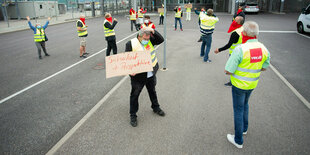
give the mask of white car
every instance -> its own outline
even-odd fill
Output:
[[[302,12],[299,17],[298,19],[297,26],[297,30],[299,33],[310,32],[310,3],[307,8],[302,10]]]
[[[257,1],[252,1],[254,0],[247,2],[246,2],[244,6],[244,12],[251,13],[258,13],[259,11],[259,7]]]

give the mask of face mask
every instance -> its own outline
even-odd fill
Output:
[[[149,23],[149,20],[146,20],[143,22],[148,23]]]
[[[147,40],[143,40],[142,39],[141,44],[145,45],[148,44],[149,41]]]
[[[36,27],[39,29],[42,27],[40,25]]]

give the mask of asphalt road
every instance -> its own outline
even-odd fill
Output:
[[[128,151],[133,154],[149,150],[153,153],[194,153],[203,154],[209,150],[211,154],[219,152],[225,154],[234,149],[225,140],[225,135],[228,131],[232,131],[232,115],[230,90],[221,85],[229,79],[221,74],[228,55],[222,52],[219,56],[210,53],[211,59],[216,60],[209,66],[201,62],[199,55],[200,44],[196,42],[199,36],[196,15],[192,15],[192,22],[187,22],[183,20],[184,32],[173,32],[173,17],[169,15],[167,42],[168,51],[167,58],[169,71],[165,74],[160,72],[159,84],[160,100],[165,101],[164,105],[168,114],[162,122],[155,123],[155,128],[150,122],[155,122],[162,118],[148,116],[149,104],[141,105],[143,119],[139,120],[139,127],[136,131],[129,126],[128,111],[129,88],[128,81],[111,98],[86,124],[64,147],[60,149],[58,153],[84,154],[121,153]],[[105,70],[96,70],[92,68],[99,64],[104,63],[105,51],[5,102],[0,105],[0,152],[10,154],[45,154],[122,78],[105,79]],[[75,22],[47,27],[48,38],[47,49],[51,56],[38,61],[36,48],[33,42],[31,30],[17,32],[0,35],[0,64],[2,68],[0,72],[0,98],[2,99],[79,61],[79,41],[74,27]],[[248,143],[248,153],[264,153],[264,148],[285,153],[309,153],[309,124],[310,112],[280,80],[269,70],[260,83],[261,85],[255,92],[253,100],[258,102],[253,109],[253,119],[256,123],[252,129],[254,134]],[[272,59],[271,63],[283,74],[304,97],[310,100],[309,79],[309,62],[306,57],[309,50],[309,39],[294,33],[260,33],[259,40],[264,43],[271,53]],[[254,20],[258,22],[261,30],[294,31],[298,14],[277,15],[267,14],[258,15],[248,15],[246,20]],[[87,51],[93,54],[106,48],[102,26],[103,18],[97,18],[85,21],[89,27],[89,35],[87,43]],[[218,14],[220,19],[213,38],[212,53],[216,47],[223,46],[228,40],[229,35],[225,33],[232,16],[224,14]],[[132,34],[129,28],[129,23],[127,19],[119,16],[119,23],[116,28],[116,32],[118,41]],[[117,45],[119,52],[124,51],[125,40]],[[145,93],[140,100],[143,101],[148,99]],[[144,148],[138,147],[143,144],[143,140],[147,142]],[[225,104],[213,106],[217,102]],[[214,104],[201,104],[208,101]],[[255,147],[261,143],[265,144],[260,147]],[[158,30],[162,32],[162,27],[158,26]],[[161,135],[165,138],[159,138],[155,135]],[[190,103],[198,103],[193,107]],[[138,141],[137,137],[141,137],[142,141]],[[155,24],[159,23],[156,16]],[[121,146],[127,146],[122,151]],[[258,137],[263,140],[255,141]],[[107,146],[100,149],[103,144]],[[149,139],[143,139],[144,135]],[[220,140],[214,143],[214,139]],[[263,85],[264,81],[269,84]],[[169,146],[170,149],[162,146]]]

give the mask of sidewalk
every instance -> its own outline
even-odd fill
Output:
[[[253,92],[249,102],[250,106],[249,127],[248,133],[244,138],[244,149],[237,149],[227,141],[226,134],[234,132],[231,89],[223,86],[230,78],[224,74],[224,67],[228,57],[228,50],[215,56],[213,52],[215,48],[224,45],[223,40],[228,40],[228,35],[224,32],[215,31],[210,54],[211,63],[204,63],[199,56],[201,44],[196,42],[200,34],[198,30],[185,28],[183,32],[173,30],[169,27],[168,31],[167,52],[167,62],[168,72],[159,71],[157,75],[157,90],[159,102],[162,108],[166,113],[166,117],[160,117],[154,114],[150,108],[151,104],[145,87],[139,98],[138,126],[134,128],[130,126],[129,111],[130,79],[128,78],[107,100],[59,149],[55,154],[306,154],[310,152],[310,123],[310,112],[306,107],[277,76],[271,69],[262,73],[258,86]],[[161,66],[163,63],[163,47],[159,47],[157,51]],[[157,29],[162,32],[162,28]]]

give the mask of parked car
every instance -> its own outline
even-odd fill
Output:
[[[297,30],[299,33],[310,32],[310,3],[307,7],[307,8],[302,9],[302,11],[298,19],[297,24]]]
[[[92,9],[91,4],[92,3],[85,3],[84,8],[85,11],[88,11]]]
[[[244,5],[244,12],[249,13],[258,13],[259,11],[258,1],[256,0],[247,0]]]

